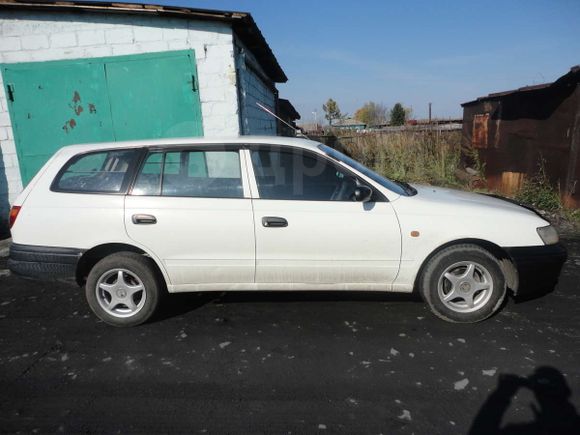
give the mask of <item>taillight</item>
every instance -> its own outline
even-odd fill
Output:
[[[12,228],[21,209],[21,206],[13,206],[10,211],[9,220],[9,227]]]

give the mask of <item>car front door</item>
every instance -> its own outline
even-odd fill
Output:
[[[161,259],[169,275],[173,291],[221,289],[240,283],[253,284],[255,268],[255,244],[252,208],[246,173],[241,167],[240,150],[236,147],[209,147],[203,150],[197,147],[188,149],[151,151],[146,158],[136,178],[131,194],[126,197],[125,208],[125,224],[129,237],[148,249]]]
[[[256,238],[256,281],[262,289],[271,284],[272,289],[296,288],[362,290],[389,290],[399,270],[401,247],[401,238],[399,224],[392,205],[376,190],[369,202],[359,202],[354,199],[354,191],[359,186],[368,184],[344,168],[316,153],[305,150],[272,146],[261,146],[248,149],[247,159],[252,163],[250,170],[253,195],[254,222]]]

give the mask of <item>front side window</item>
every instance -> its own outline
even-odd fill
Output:
[[[412,186],[407,183],[388,179],[382,176],[342,153],[326,145],[321,144],[317,147],[328,156],[345,164],[355,169],[371,179],[375,182],[397,194],[405,196],[414,196],[417,192]]]
[[[115,150],[111,151],[96,152],[79,156],[70,161],[58,176],[53,185],[54,190],[72,192],[105,193],[119,193],[124,189],[128,180],[126,180],[129,169],[134,162],[139,151],[137,150]]]
[[[291,152],[277,149],[259,149],[251,152],[255,175],[260,197],[264,199],[295,200],[324,201],[353,201],[353,195],[357,185],[356,179],[325,160],[300,151]]]
[[[154,195],[192,197],[223,198],[243,198],[243,192],[239,153],[235,151],[172,151],[164,153],[153,153],[148,156],[136,180],[132,193],[134,195]]]

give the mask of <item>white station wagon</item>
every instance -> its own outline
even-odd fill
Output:
[[[484,195],[390,181],[330,147],[309,140],[272,137],[242,137],[231,139],[177,139],[68,146],[56,152],[16,200],[10,218],[13,239],[8,266],[14,273],[35,278],[74,278],[79,285],[85,285],[88,303],[97,316],[113,326],[133,326],[152,317],[164,293],[211,291],[286,291],[290,290],[419,292],[437,316],[452,322],[478,322],[498,311],[508,293],[527,296],[539,284],[545,290],[554,285],[566,256],[555,229],[535,212],[503,199]]]

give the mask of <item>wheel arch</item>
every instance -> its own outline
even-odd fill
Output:
[[[83,253],[78,262],[76,270],[76,281],[81,287],[85,284],[88,275],[92,269],[99,261],[108,256],[120,252],[133,252],[146,257],[150,259],[156,275],[160,282],[167,286],[169,283],[162,269],[156,260],[148,253],[144,250],[131,244],[123,243],[108,243],[104,244],[98,245]]]
[[[423,275],[425,267],[434,256],[441,251],[451,246],[462,244],[470,244],[478,246],[490,252],[498,261],[505,278],[508,291],[514,295],[517,294],[519,286],[519,277],[517,269],[511,258],[505,250],[496,244],[486,240],[474,238],[464,238],[447,242],[434,249],[423,261],[415,278],[413,290],[417,291],[419,283]]]

